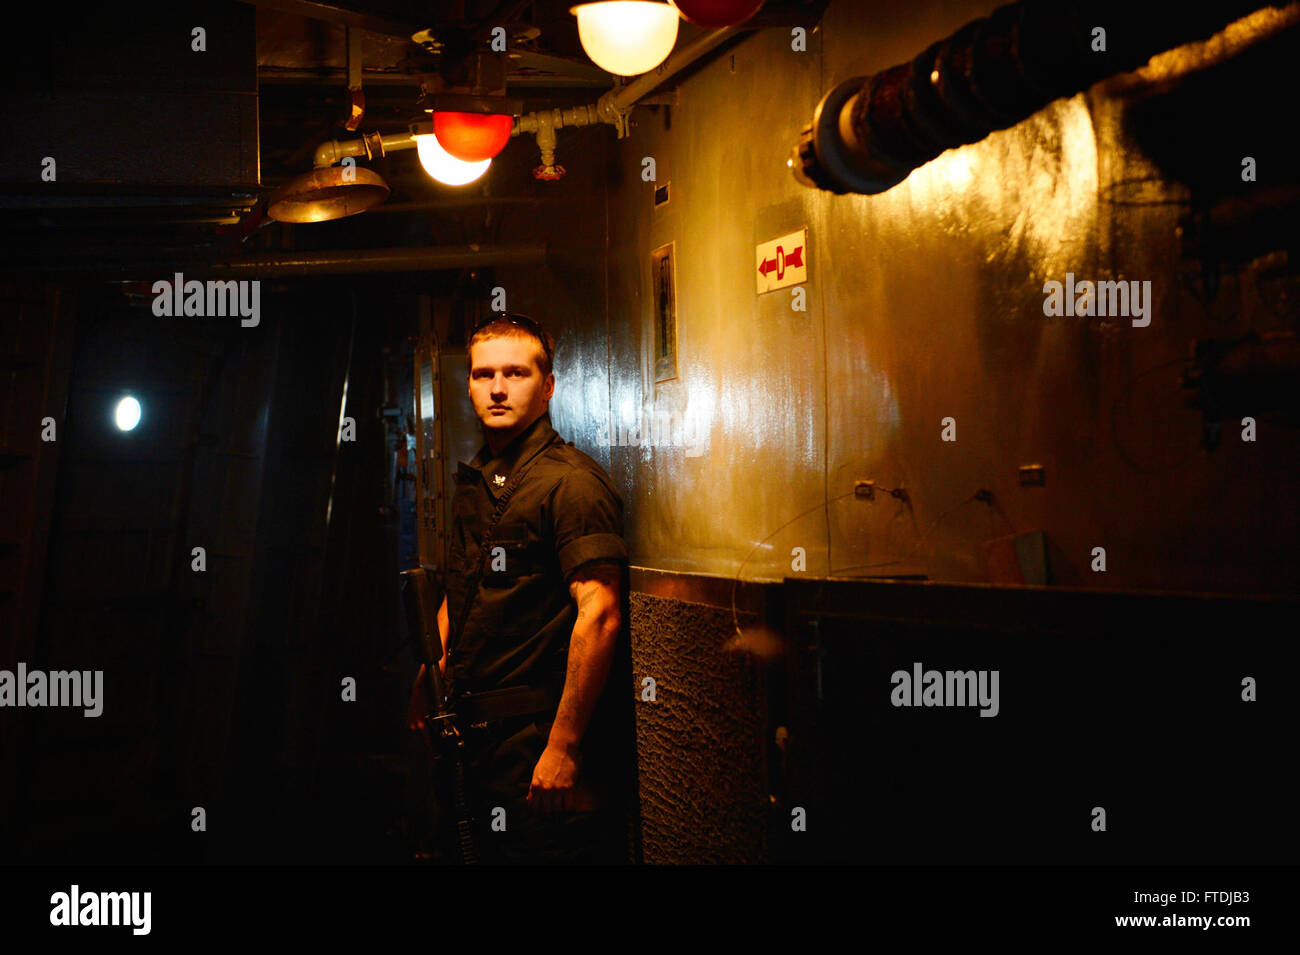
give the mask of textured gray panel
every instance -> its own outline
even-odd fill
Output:
[[[0,182],[30,184],[56,196],[59,185],[99,183],[132,185],[255,186],[258,181],[258,105],[255,92],[57,92],[22,94],[11,99],[7,110],[12,127],[32,131],[22,147],[8,150],[0,161]],[[58,178],[54,184],[41,182],[42,160],[47,156],[55,159]]]
[[[26,188],[45,198],[62,196],[64,187],[103,184],[118,186],[257,187],[259,176],[256,11],[252,5],[226,0],[195,0],[183,4],[146,0],[125,4],[80,5],[80,10],[39,4],[24,23],[24,35],[0,69],[6,84],[5,126],[21,131],[21,142],[0,154],[0,183]],[[57,179],[48,183],[41,178],[45,156],[55,159]],[[194,49],[194,31],[204,30],[204,49]]]
[[[637,703],[637,736],[644,861],[648,863],[750,863],[767,861],[764,753],[766,682],[761,665],[745,655],[726,648],[734,633],[730,612],[698,604],[631,593],[633,668],[638,689],[646,676],[655,679],[657,701]],[[753,616],[741,615],[742,626],[753,623]]]

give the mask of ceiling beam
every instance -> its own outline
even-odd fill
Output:
[[[428,23],[412,24],[408,22],[393,20],[366,10],[363,0],[351,0],[347,2],[322,2],[318,0],[240,0],[257,7],[347,26],[384,35],[398,37],[408,40],[417,32],[428,27]]]

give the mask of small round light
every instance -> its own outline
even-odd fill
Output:
[[[141,406],[137,399],[131,396],[126,396],[119,401],[115,409],[114,418],[117,427],[122,431],[131,431],[138,425],[141,419]]]
[[[434,112],[433,117],[433,130],[440,144],[452,157],[468,162],[476,162],[492,158],[499,154],[508,142],[513,126],[513,116],[506,114],[489,114],[458,112]]]
[[[444,149],[434,134],[415,135],[419,161],[428,174],[436,180],[450,186],[458,186],[467,184],[479,179],[491,164],[491,159],[484,159],[478,162],[467,162],[453,156]]]
[[[686,20],[699,26],[714,29],[735,26],[750,18],[762,7],[764,0],[670,0]]]
[[[577,17],[580,41],[587,55],[602,69],[619,76],[632,76],[652,70],[668,57],[676,41],[680,19],[677,9],[667,3],[644,0],[606,0],[602,2],[580,4],[569,11]]]

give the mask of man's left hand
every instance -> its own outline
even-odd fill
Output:
[[[571,811],[582,808],[583,798],[577,783],[579,762],[576,750],[548,743],[534,769],[527,800],[538,812],[552,812]]]

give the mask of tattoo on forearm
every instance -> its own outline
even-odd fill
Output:
[[[607,678],[612,642],[619,625],[618,605],[620,582],[620,567],[607,563],[592,563],[584,567],[570,584],[570,593],[577,604],[577,618],[570,639],[564,688],[554,722],[564,728],[563,732],[580,738],[584,733],[594,703],[601,693]]]
[[[587,606],[596,597],[596,590],[593,588],[585,591],[580,598],[578,602],[578,620],[580,621],[586,618],[585,610]]]
[[[556,716],[556,721],[569,721],[582,711],[582,690],[579,674],[586,655],[587,645],[587,638],[576,633],[571,637],[566,672],[565,689]]]

